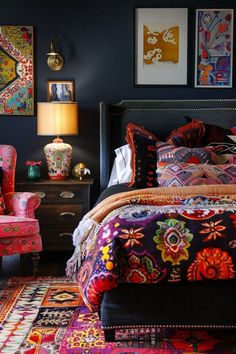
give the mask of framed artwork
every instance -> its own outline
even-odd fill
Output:
[[[0,115],[8,115],[12,116],[16,115],[27,116],[33,116],[35,104],[34,101],[34,84],[33,37],[33,26],[0,26]]]
[[[232,88],[232,79],[233,75],[232,71],[233,67],[233,27],[234,13],[233,9],[196,9],[196,37],[195,60],[195,88]]]
[[[74,81],[72,80],[62,80],[58,81],[47,81],[47,99],[49,102],[52,101],[65,101],[69,102],[74,101]]]
[[[188,24],[188,8],[137,8],[135,11],[135,84],[140,85],[187,85],[187,56]]]

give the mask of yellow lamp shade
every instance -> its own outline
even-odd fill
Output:
[[[39,102],[37,105],[38,112],[37,117],[37,134],[40,135],[78,135],[78,102],[69,102],[65,103],[61,102]]]

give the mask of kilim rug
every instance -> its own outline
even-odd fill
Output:
[[[97,315],[88,311],[78,291],[76,283],[64,278],[38,277],[36,278],[11,278],[0,294],[0,354],[7,353],[22,354],[58,354],[72,353],[91,354],[154,354],[173,354],[206,353],[223,354],[236,353],[236,332],[230,331],[203,331],[157,330],[121,331],[117,333],[117,343],[105,343],[103,335]]]

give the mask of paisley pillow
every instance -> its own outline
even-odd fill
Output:
[[[213,184],[236,184],[236,164],[223,164],[219,165],[203,164],[196,164],[180,163],[174,164],[162,162],[157,162],[157,171],[158,185],[166,187],[174,187],[194,185]]]

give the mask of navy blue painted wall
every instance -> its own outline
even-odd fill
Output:
[[[199,89],[193,88],[192,81],[193,76],[194,34],[194,8],[236,8],[235,0],[227,0],[223,2],[208,0],[168,0],[162,1],[142,0],[105,0],[93,1],[75,0],[61,1],[15,0],[1,2],[0,19],[0,25],[12,24],[29,25],[35,25],[35,83],[36,101],[46,101],[46,80],[75,79],[75,98],[79,103],[79,124],[80,134],[75,137],[68,137],[63,140],[72,144],[74,149],[73,163],[83,161],[91,168],[96,181],[94,191],[98,191],[99,173],[99,104],[101,100],[117,102],[122,99],[153,98],[159,99],[198,98],[236,98],[236,89]],[[134,7],[189,7],[189,60],[190,86],[181,88],[154,86],[150,87],[134,86]],[[46,177],[46,165],[43,154],[43,146],[50,141],[51,137],[41,137],[36,135],[36,117],[20,117],[0,116],[0,144],[13,144],[18,152],[17,178],[26,175],[25,160],[44,160],[43,173]],[[65,66],[60,72],[54,72],[49,69],[46,63],[46,54],[52,35],[56,32],[62,36],[62,53],[65,59]]]

